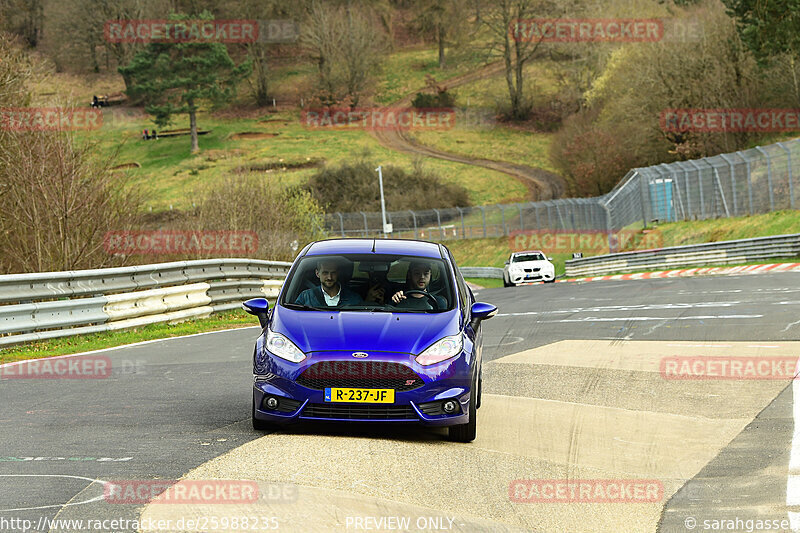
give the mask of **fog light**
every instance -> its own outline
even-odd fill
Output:
[[[458,404],[456,401],[452,400],[448,400],[443,403],[443,411],[448,414],[451,414],[455,412],[458,408]]]
[[[268,397],[265,403],[266,405],[269,409],[276,409],[279,403],[277,398],[271,396],[269,397]]]

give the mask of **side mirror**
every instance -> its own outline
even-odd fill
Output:
[[[508,260],[503,264],[508,265],[510,264],[510,261]]]
[[[482,320],[490,318],[496,315],[498,311],[497,307],[491,304],[480,302],[474,302],[471,308],[471,314],[473,320]]]
[[[264,298],[254,298],[246,301],[242,304],[244,310],[248,313],[257,316],[260,324],[262,328],[266,327],[268,320],[269,302]]]
[[[551,257],[547,257],[547,260],[551,262],[553,261],[553,258]]]

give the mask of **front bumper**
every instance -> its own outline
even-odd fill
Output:
[[[537,272],[525,272],[518,274],[517,273],[513,274],[509,273],[509,277],[511,282],[516,284],[521,283],[541,281],[552,281],[555,277],[554,272],[544,271],[539,271]]]
[[[326,402],[324,390],[309,388],[298,383],[296,372],[292,373],[292,379],[274,373],[254,376],[253,397],[255,418],[272,423],[287,424],[305,421],[416,423],[425,426],[447,426],[467,423],[469,419],[469,409],[471,378],[471,368],[464,353],[460,357],[428,367],[418,367],[412,368],[425,383],[412,390],[395,390],[395,402],[390,404]],[[446,414],[441,407],[446,400],[458,401],[459,408],[454,414]],[[278,405],[273,408],[267,407],[265,400],[270,397],[277,399]]]

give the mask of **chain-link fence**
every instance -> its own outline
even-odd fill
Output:
[[[588,230],[614,231],[639,225],[646,226],[654,221],[665,222],[739,216],[794,208],[800,204],[800,138],[789,141],[742,151],[694,160],[632,169],[613,190],[603,196],[583,199],[569,199],[472,207],[423,210],[387,211],[387,222],[393,226],[390,237],[444,240],[450,239],[506,236],[518,230]],[[354,237],[384,236],[381,212],[343,213],[336,212],[325,216],[326,229],[331,236]]]

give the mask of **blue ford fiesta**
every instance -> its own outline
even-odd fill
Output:
[[[448,249],[441,244],[409,240],[337,239],[311,243],[303,249],[291,267],[274,308],[262,297],[245,301],[244,309],[257,316],[264,330],[255,345],[252,419],[254,428],[262,430],[280,424],[300,421],[399,422],[448,427],[450,440],[469,443],[476,437],[476,412],[481,400],[481,321],[496,315],[497,307],[475,301]]]

